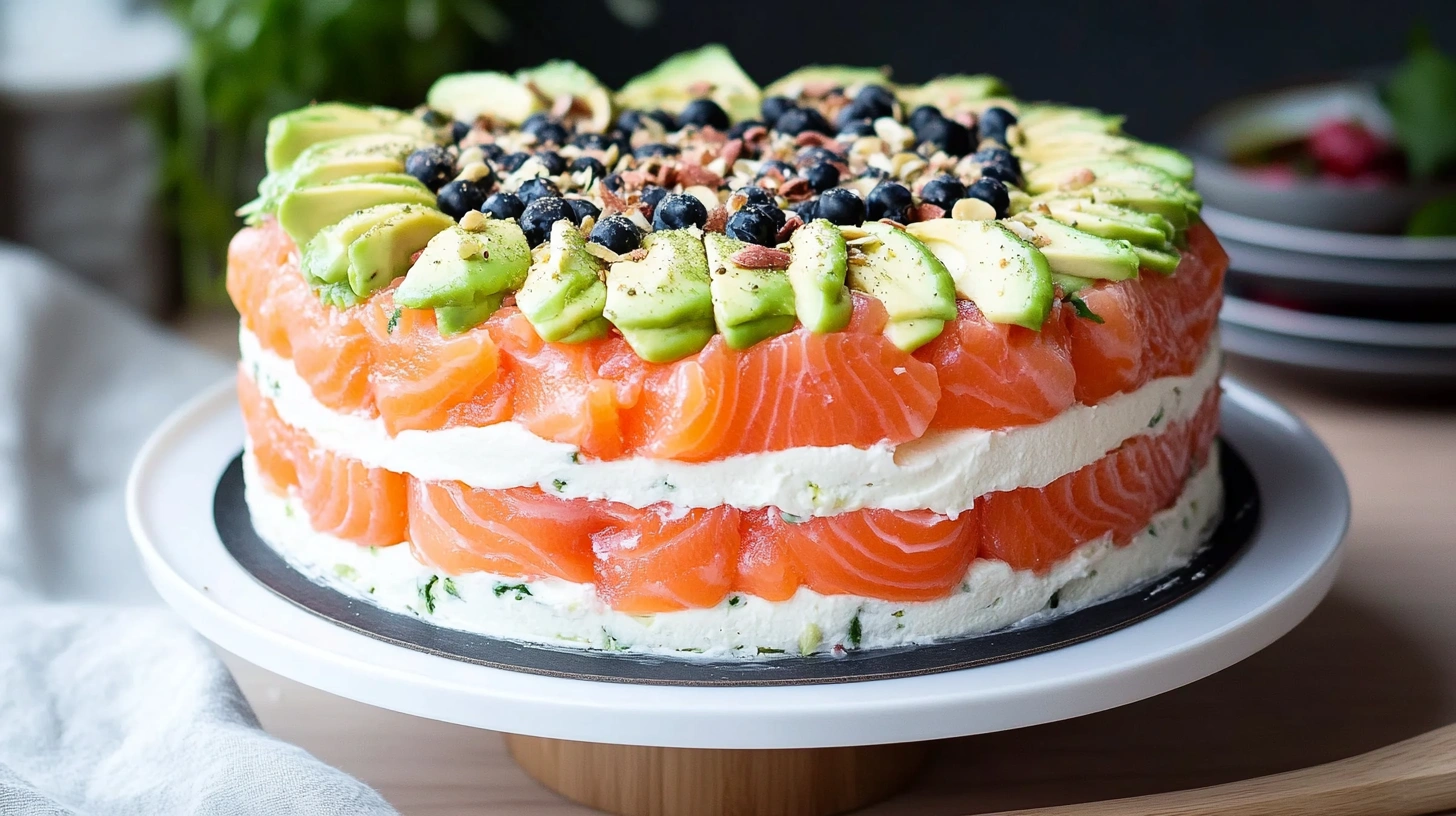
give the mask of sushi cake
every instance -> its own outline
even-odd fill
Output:
[[[1221,486],[1215,450],[1221,362],[1216,323],[1226,256],[1201,219],[1188,158],[1124,134],[1119,115],[1018,99],[990,75],[947,76],[922,85],[895,85],[880,70],[811,66],[760,89],[720,46],[680,55],[613,93],[578,65],[558,61],[513,75],[473,72],[442,77],[414,112],[322,103],[276,117],[267,131],[265,180],[228,252],[228,290],[241,315],[238,391],[246,426],[246,497],[258,535],[313,580],[445,627],[554,646],[743,659],[920,644],[998,630],[1083,608],[1150,582],[1189,561],[1221,515]]]

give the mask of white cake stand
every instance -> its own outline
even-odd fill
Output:
[[[1177,605],[1124,629],[1054,651],[967,670],[895,679],[828,685],[722,688],[632,685],[546,677],[485,667],[392,645],[331,623],[274,594],[246,573],[225,550],[212,524],[213,493],[218,477],[242,446],[241,422],[231,383],[219,384],[178,411],[151,439],[138,458],[127,491],[129,523],[149,574],[160,594],[200,632],[224,648],[273,672],[344,697],[418,716],[506,732],[514,756],[534,777],[572,798],[619,813],[739,813],[824,814],[858,807],[892,792],[911,776],[925,756],[923,741],[1029,726],[1116,707],[1185,685],[1244,659],[1285,634],[1317,605],[1333,581],[1349,516],[1349,497],[1337,464],[1310,430],[1277,404],[1234,381],[1225,381],[1222,434],[1247,461],[1262,494],[1261,520],[1253,539],[1223,573]]]

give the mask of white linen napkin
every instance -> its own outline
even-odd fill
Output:
[[[134,552],[124,518],[123,487],[130,462],[149,432],[187,397],[230,372],[230,366],[145,323],[59,271],[34,252],[0,242],[0,495],[0,814],[76,814],[80,816],[199,814],[392,814],[396,811],[364,784],[263,732],[235,682],[210,648],[175,615],[159,607]]]

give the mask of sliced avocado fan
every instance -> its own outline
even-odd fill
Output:
[[[874,240],[861,243],[856,247],[863,256],[862,263],[850,263],[846,280],[851,289],[864,292],[881,301],[890,314],[885,334],[895,345],[910,352],[938,336],[946,323],[956,317],[955,283],[947,269],[927,247],[908,233],[884,223],[868,222],[856,230]]]
[[[585,240],[578,229],[565,219],[552,224],[547,257],[531,265],[524,283],[516,295],[516,303],[541,338],[549,342],[579,343],[604,336],[610,325],[603,315],[607,296],[605,262],[588,252]]]
[[[405,174],[385,173],[342,178],[322,184],[294,189],[282,197],[277,210],[278,222],[299,247],[304,247],[321,230],[342,220],[355,211],[383,204],[408,204],[427,209],[435,209],[436,196],[414,177]]]
[[[340,103],[322,103],[280,114],[270,119],[265,140],[265,162],[268,172],[273,173],[287,168],[307,148],[317,143],[357,135],[387,132],[402,134],[433,143],[437,140],[437,134],[421,120],[401,111],[380,107],[362,107]]]
[[[710,289],[716,326],[730,347],[736,349],[747,348],[765,339],[790,331],[795,325],[795,294],[787,274],[782,269],[753,269],[740,266],[732,260],[733,254],[748,247],[748,243],[716,233],[706,233],[704,239],[710,274]]]
[[[640,261],[624,260],[612,264],[607,275],[607,292],[604,313],[638,355],[649,362],[670,362],[700,351],[716,331],[708,264],[701,232],[695,228],[653,232],[643,241],[647,256]]]
[[[627,82],[616,94],[616,101],[620,107],[648,110],[660,108],[676,114],[690,102],[705,95],[721,106],[734,122],[757,118],[762,96],[760,89],[742,69],[723,45],[711,44],[696,50],[678,54],[668,59],[655,68]]]
[[[1054,299],[1050,264],[1042,252],[996,221],[960,221],[948,219],[935,219],[910,225],[908,231],[924,243],[944,265],[954,280],[957,294],[973,302],[988,320],[995,323],[1012,324],[1039,331],[1046,320]]]

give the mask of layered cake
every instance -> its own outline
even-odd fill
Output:
[[[613,93],[574,63],[555,62],[516,74],[470,73],[442,77],[414,112],[323,103],[276,117],[267,132],[267,176],[229,253],[228,289],[242,317],[238,390],[246,423],[246,499],[259,536],[313,580],[444,627],[555,646],[748,660],[925,643],[1029,624],[1125,593],[1189,562],[1219,518],[1217,315],[1226,256],[1201,219],[1188,158],[1124,134],[1121,117],[1078,107],[1019,101],[993,76],[947,76],[922,85],[895,85],[881,70],[811,66],[760,89],[720,47],[677,56]]]

